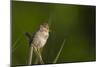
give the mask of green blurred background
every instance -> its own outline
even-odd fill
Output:
[[[43,55],[43,59],[46,64],[51,64],[54,59],[59,51],[59,50],[64,39],[66,39],[66,41],[63,48],[61,53],[58,59],[57,63],[65,63],[74,62],[95,61],[96,59],[96,52],[95,35],[95,29],[96,19],[95,21],[96,6],[82,5],[75,5],[65,4],[47,3],[31,2],[13,1],[12,0],[11,11],[11,17],[12,23],[11,21],[12,28],[11,26],[12,32],[12,36],[11,43],[12,41],[11,47],[11,61],[12,65],[27,65],[28,56],[29,46],[28,42],[24,34],[24,32],[28,32],[31,34],[35,32],[38,29],[39,25],[45,22],[51,24],[50,27],[51,31],[50,36],[43,50],[42,57]],[[33,61],[32,64],[34,64],[34,58],[36,57],[33,57]]]

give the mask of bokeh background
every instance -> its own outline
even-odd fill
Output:
[[[29,49],[29,45],[27,40],[24,34],[24,32],[28,32],[31,34],[35,32],[36,32],[39,27],[39,25],[45,22],[49,23],[50,25],[51,33],[50,31],[50,36],[45,46],[44,46],[42,55],[44,60],[45,64],[52,64],[52,63],[60,49],[63,41],[65,39],[66,41],[59,57],[57,63],[65,63],[78,62],[95,61],[96,59],[96,51],[95,34],[95,30],[96,18],[95,20],[96,14],[96,6],[82,5],[61,4],[53,3],[48,3],[30,2],[16,1],[12,1],[11,7],[11,27],[12,31],[11,37],[12,35],[11,42],[11,64],[14,65],[27,65],[28,55]],[[35,57],[33,57],[33,61],[32,64],[34,64],[34,61]]]

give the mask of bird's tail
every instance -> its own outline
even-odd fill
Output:
[[[27,32],[24,33],[28,40],[32,39],[31,38],[31,35]]]
[[[25,32],[24,35],[26,36],[30,46],[31,46],[32,38],[32,36],[27,32]]]

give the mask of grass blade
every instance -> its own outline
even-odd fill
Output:
[[[15,48],[17,44],[20,39],[21,38],[17,38],[17,40],[13,43],[12,48]]]
[[[59,57],[62,50],[65,43],[65,40],[64,40],[58,53],[56,57],[53,62],[54,63],[56,63]]]
[[[13,43],[12,48],[12,53],[15,51],[18,46],[17,43],[19,42],[20,38],[19,38]]]

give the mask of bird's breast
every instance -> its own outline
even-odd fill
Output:
[[[43,47],[46,43],[47,40],[49,36],[49,34],[45,32],[39,32],[37,33],[35,38],[37,38],[35,40],[38,46]]]

